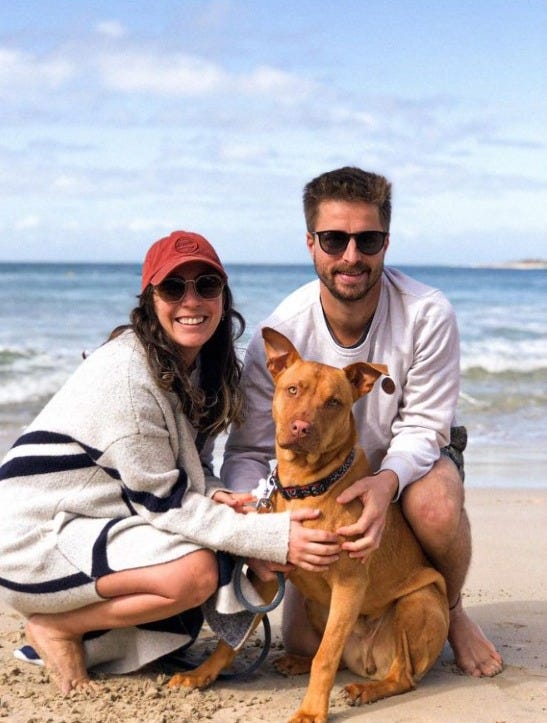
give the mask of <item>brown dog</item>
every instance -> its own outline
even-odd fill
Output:
[[[358,675],[372,680],[350,684],[345,689],[353,703],[366,703],[410,690],[434,664],[445,642],[448,630],[448,606],[444,579],[428,562],[402,514],[398,504],[391,504],[380,546],[364,562],[341,553],[339,560],[321,573],[296,568],[289,577],[305,597],[310,623],[323,638],[312,662],[289,654],[276,661],[277,669],[290,675],[311,671],[309,686],[300,708],[291,719],[291,723],[323,723],[327,722],[329,697],[340,662]],[[361,515],[362,507],[358,500],[343,506],[335,502],[341,491],[357,480],[371,474],[363,449],[356,447],[356,430],[351,408],[356,400],[371,390],[376,380],[388,371],[385,366],[357,363],[341,369],[303,360],[289,340],[273,329],[265,328],[263,332],[268,366],[276,384],[273,402],[273,417],[276,424],[276,491],[272,498],[275,511],[298,507],[317,507],[322,513],[319,519],[304,524],[335,530],[352,523]],[[235,652],[220,642],[213,655],[194,672],[175,675],[168,684],[203,687],[215,680],[219,672],[233,661]],[[273,593],[263,590],[263,596],[268,600]]]

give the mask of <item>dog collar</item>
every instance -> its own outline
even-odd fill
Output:
[[[346,473],[353,463],[355,455],[353,448],[344,462],[340,467],[324,478],[305,485],[282,486],[279,479],[277,467],[271,472],[270,480],[282,496],[287,500],[296,499],[302,499],[311,496],[319,496],[325,492]]]

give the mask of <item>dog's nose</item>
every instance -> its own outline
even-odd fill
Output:
[[[298,438],[307,436],[310,427],[309,423],[302,420],[294,420],[291,429],[294,436]]]

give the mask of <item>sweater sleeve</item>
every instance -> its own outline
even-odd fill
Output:
[[[392,438],[380,469],[390,469],[398,475],[399,483],[398,497],[407,485],[425,475],[439,457],[441,447],[449,443],[450,427],[455,415],[459,391],[459,336],[455,316],[452,308],[448,302],[437,298],[434,303],[424,306],[415,322],[413,362],[406,373],[400,407],[392,425]]]
[[[135,418],[135,432],[118,439],[107,449],[100,462],[103,467],[120,480],[123,498],[130,511],[141,516],[158,529],[183,536],[186,540],[207,548],[222,550],[238,555],[285,562],[287,558],[290,520],[289,513],[263,514],[238,514],[226,505],[216,503],[207,496],[203,468],[187,420],[179,420],[179,435],[175,434],[173,427],[175,420],[161,392],[145,382],[134,386],[132,393],[132,412]],[[177,443],[181,449],[174,449]]]

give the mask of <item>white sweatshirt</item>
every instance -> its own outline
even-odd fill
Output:
[[[369,332],[363,342],[351,348],[341,347],[331,336],[321,308],[318,279],[306,284],[288,296],[261,325],[272,327],[289,338],[303,358],[341,367],[360,361],[387,364],[396,391],[390,395],[384,392],[379,383],[354,405],[359,439],[374,471],[389,469],[398,474],[400,495],[405,486],[426,474],[439,457],[441,447],[449,444],[450,428],[454,424],[459,390],[459,335],[453,309],[442,293],[415,280],[395,269],[387,267],[384,271],[379,301]],[[233,427],[227,441],[221,476],[223,484],[235,490],[249,490],[256,486],[258,480],[268,475],[274,452],[274,433],[271,412],[273,381],[266,367],[263,343],[259,327],[246,352],[243,382],[248,404],[247,420],[239,428]]]

